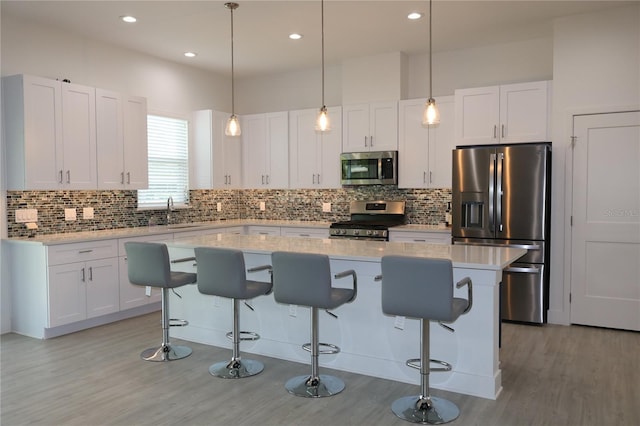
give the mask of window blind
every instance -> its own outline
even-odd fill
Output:
[[[152,115],[148,115],[147,119],[148,131],[148,177],[149,185],[148,189],[138,191],[138,208],[153,207],[166,207],[169,196],[173,198],[174,205],[184,205],[188,203],[188,121],[171,117]]]

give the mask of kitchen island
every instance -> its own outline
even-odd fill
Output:
[[[172,260],[193,257],[193,248],[200,246],[234,248],[244,251],[247,268],[271,263],[272,251],[285,251],[326,254],[330,257],[332,274],[354,268],[358,277],[358,294],[356,300],[333,311],[337,318],[320,313],[320,341],[340,346],[340,354],[320,356],[320,366],[419,385],[419,372],[406,366],[405,360],[419,356],[420,334],[418,320],[384,315],[381,310],[380,283],[374,279],[380,272],[380,257],[387,255],[446,258],[453,261],[455,282],[467,276],[473,280],[473,309],[450,325],[455,332],[431,323],[431,357],[449,362],[454,366],[451,372],[431,374],[430,381],[432,387],[496,400],[502,388],[499,361],[499,287],[503,268],[526,253],[524,249],[392,242],[299,238],[259,235],[214,234],[167,242]],[[241,329],[256,332],[261,336],[260,340],[242,342],[241,352],[259,354],[309,364],[309,354],[300,347],[310,339],[310,308],[277,304],[271,294],[248,301],[255,310],[243,309],[241,315]],[[189,320],[189,326],[171,328],[171,337],[222,347],[231,348],[231,343],[225,336],[232,326],[231,301],[223,298],[201,295],[195,285],[179,288],[180,298],[171,294],[171,317]],[[194,261],[173,263],[176,270],[195,271]],[[266,281],[270,279],[267,272],[248,274],[249,279]],[[334,280],[334,286],[350,287],[350,280]],[[466,298],[466,289],[455,290],[457,296]]]

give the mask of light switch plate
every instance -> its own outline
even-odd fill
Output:
[[[331,212],[331,203],[329,202],[326,202],[322,203],[322,212]]]
[[[91,207],[87,207],[83,208],[83,219],[94,219],[94,209]]]
[[[65,221],[74,221],[77,219],[76,214],[76,209],[74,208],[65,208]]]
[[[260,211],[264,211],[266,210],[266,206],[264,201],[262,201],[259,203],[259,207]]]
[[[216,207],[217,212],[221,212],[222,210],[222,204],[221,202],[217,202]]]

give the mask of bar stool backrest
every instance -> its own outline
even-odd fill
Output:
[[[304,253],[282,252],[272,252],[272,259],[274,297],[277,302],[287,304],[325,308],[333,307],[331,296],[331,275],[329,258],[325,255]]]
[[[125,242],[125,249],[127,254],[128,276],[129,281],[133,284],[155,287],[171,287],[171,282],[170,261],[167,246],[161,243],[143,242]]]
[[[450,260],[411,257],[403,256],[384,256],[381,261],[382,279],[382,309],[385,314],[449,322],[455,320],[460,314],[459,309],[455,309],[453,293],[454,285],[452,264]]]
[[[203,294],[212,295],[228,298],[243,299],[247,299],[247,285],[245,264],[243,252],[239,250],[213,247],[198,247],[194,248],[197,266],[197,283],[199,292]]]

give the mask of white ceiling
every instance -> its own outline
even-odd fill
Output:
[[[1,12],[4,20],[14,16],[61,28],[87,38],[95,39],[162,58],[222,73],[230,72],[230,11],[224,7],[224,1],[111,1],[50,1],[1,0]],[[321,66],[320,0],[278,1],[259,0],[247,1],[238,0],[240,6],[234,13],[235,75],[245,76]],[[553,18],[620,6],[639,1],[593,0],[548,1],[542,0],[485,1],[481,0],[434,0],[433,5],[433,51],[444,51],[542,37],[551,36]],[[417,21],[410,21],[405,17],[412,11],[428,12],[428,1],[325,0],[325,60],[327,64],[339,63],[346,58],[398,51],[412,54],[428,51],[428,15]],[[125,24],[118,18],[123,15],[135,15],[139,21],[134,24]],[[304,35],[303,39],[295,42],[287,37],[293,31]],[[183,58],[184,51],[196,51],[198,56],[192,59]]]

